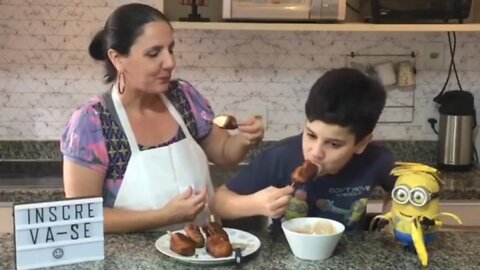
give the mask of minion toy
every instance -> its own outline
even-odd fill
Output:
[[[439,202],[440,188],[442,183],[438,171],[434,168],[418,163],[411,163],[397,162],[396,167],[392,170],[391,174],[398,177],[391,194],[393,200],[391,210],[388,214],[375,216],[370,225],[370,230],[377,220],[383,220],[391,223],[395,237],[401,242],[405,250],[410,250],[416,253],[423,267],[428,267],[428,256],[426,245],[435,239],[435,233],[442,225],[442,221],[438,218],[441,216],[448,216],[454,219],[460,224],[462,224],[460,220],[456,215],[449,213],[439,213]]]

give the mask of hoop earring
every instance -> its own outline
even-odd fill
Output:
[[[119,93],[122,94],[125,92],[125,77],[124,73],[120,72],[118,76],[117,87]],[[124,87],[120,88],[120,81],[122,81],[123,79],[123,86]]]

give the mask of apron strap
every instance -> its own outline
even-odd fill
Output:
[[[136,140],[125,110],[122,104],[115,84],[114,85],[111,94],[114,106],[119,118],[121,124],[128,140],[130,148],[132,154],[140,152],[137,141]]]
[[[159,95],[161,96],[162,100],[173,117],[174,118],[181,128],[187,139],[193,139],[182,117],[173,105],[169,100],[164,94]]]
[[[132,154],[135,153],[140,152],[140,150],[129,121],[125,110],[122,104],[115,84],[114,85],[111,92],[112,101],[119,119],[128,140]],[[164,94],[160,94],[160,96],[165,105],[173,117],[179,125],[185,135],[187,139],[193,139],[182,117],[170,101]]]

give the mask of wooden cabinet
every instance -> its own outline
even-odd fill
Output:
[[[13,213],[12,203],[8,203],[0,202],[0,233],[12,233],[13,231],[13,217],[12,213]]]
[[[479,23],[480,21],[480,0],[473,0],[472,3],[471,11],[469,19],[465,22],[468,23]]]
[[[455,214],[461,218],[463,225],[459,225],[452,218],[444,217],[441,218],[445,225],[443,229],[446,230],[451,230],[480,231],[480,200],[467,200],[463,201],[459,200],[460,201],[447,201],[441,202],[441,212],[450,212]]]
[[[449,31],[464,32],[476,32],[480,31],[480,23],[452,24],[379,24],[357,23],[320,24],[318,23],[257,23],[233,22],[172,22],[173,29],[188,29],[211,30],[230,30],[234,31],[238,30],[261,31],[326,31],[349,32],[445,32]]]
[[[209,4],[205,7],[198,7],[202,17],[209,17],[212,22],[178,22],[177,18],[186,16],[189,12],[189,7],[180,5],[180,1],[172,1],[158,0],[156,6],[170,18],[175,29],[191,29],[214,30],[241,30],[292,31],[343,31],[392,32],[417,32],[476,31],[480,31],[480,0],[473,0],[470,15],[464,24],[377,24],[363,23],[362,17],[356,18],[353,17],[344,22],[338,23],[270,23],[266,22],[262,23],[256,22],[230,22],[222,20],[222,7],[221,3],[213,3]],[[368,10],[367,5],[364,5]]]
[[[445,200],[440,202],[440,212],[449,212],[454,214],[458,216],[462,221],[463,225],[459,225],[455,220],[447,216],[443,216],[440,218],[444,223],[442,230],[474,231],[480,231],[480,200]],[[382,210],[382,201],[376,200],[372,200],[367,207],[367,213],[380,213]]]

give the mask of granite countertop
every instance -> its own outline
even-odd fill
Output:
[[[44,201],[59,200],[64,198],[62,178],[62,161],[53,161],[43,162],[33,161],[31,162],[0,162],[0,202],[11,202],[20,203],[36,201]],[[442,177],[445,183],[442,190],[441,199],[448,200],[473,200],[480,199],[480,168],[474,168],[467,172],[443,172]],[[218,187],[233,175],[238,169],[238,167],[228,167],[210,166],[210,169],[214,186]],[[382,189],[376,188],[373,192],[372,199],[378,199],[382,198]]]
[[[260,238],[262,246],[256,254],[246,258],[242,264],[236,266],[230,265],[224,265],[207,268],[212,269],[230,269],[234,267],[240,269],[365,269],[419,269],[420,263],[415,255],[402,249],[401,245],[390,234],[383,232],[362,232],[356,235],[350,234],[344,234],[332,257],[323,262],[313,261],[305,261],[298,259],[291,253],[283,234],[254,233]],[[154,243],[161,233],[140,233],[142,234],[105,235],[105,260],[58,267],[53,269],[197,269],[202,266],[186,264],[175,260],[162,254],[156,250]],[[480,246],[480,233],[466,232],[439,232],[437,241],[429,247],[430,265],[428,269],[478,269],[480,262],[480,258],[477,253]],[[0,234],[0,269],[14,269],[14,253],[13,234]]]

